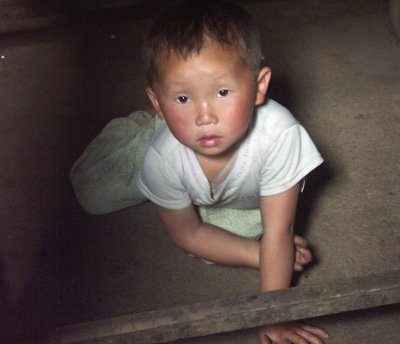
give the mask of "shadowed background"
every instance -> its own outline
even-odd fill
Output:
[[[157,218],[153,206],[148,203],[108,215],[92,216],[83,212],[75,200],[68,178],[69,168],[89,142],[111,118],[149,107],[144,91],[144,74],[140,59],[143,34],[158,6],[157,1],[141,6],[109,8],[111,2],[103,1],[103,10],[82,12],[82,7],[93,9],[94,2],[71,2],[68,12],[63,2],[49,2],[50,6],[32,7],[21,1],[3,0],[0,4],[0,141],[1,224],[0,230],[0,330],[1,342],[40,342],[47,329],[55,326],[252,293],[258,290],[258,272],[250,270],[207,265],[174,247]],[[274,72],[269,95],[289,108],[308,130],[326,160],[325,164],[312,173],[300,202],[297,227],[309,240],[317,257],[316,263],[301,276],[295,278],[297,284],[321,284],[346,277],[366,275],[398,269],[400,261],[399,169],[400,47],[389,21],[389,2],[375,0],[335,1],[299,0],[242,1],[261,27],[266,62]],[[400,334],[398,305],[378,309],[310,320],[323,327],[332,335],[328,343],[394,343]],[[248,330],[234,333],[182,341],[182,343],[257,343],[256,331]]]

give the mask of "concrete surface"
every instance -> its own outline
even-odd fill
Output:
[[[0,236],[0,323],[1,343],[40,343],[47,329],[55,326],[255,292],[258,287],[257,271],[206,265],[185,254],[173,246],[156,217],[153,206],[148,204],[102,216],[91,216],[84,213],[75,201],[67,176],[69,168],[92,137],[113,117],[149,107],[143,90],[144,76],[140,61],[140,50],[144,28],[149,27],[149,14],[126,10],[88,16],[73,25],[63,25],[46,30],[0,36],[0,152],[1,213]],[[327,161],[311,177],[299,208],[297,229],[309,239],[317,258],[316,263],[294,281],[298,284],[321,284],[346,277],[359,276],[398,269],[400,265],[399,161],[400,65],[400,46],[390,27],[388,1],[373,0],[250,1],[246,7],[254,15],[262,30],[266,60],[274,72],[270,96],[290,108],[309,131]],[[326,343],[395,343],[400,341],[400,320],[399,305],[309,320],[326,328],[332,337]],[[255,330],[180,341],[179,343],[257,343]]]

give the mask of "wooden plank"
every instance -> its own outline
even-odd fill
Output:
[[[345,279],[329,282],[321,286],[303,286],[277,291],[244,296],[204,303],[199,303],[191,305],[136,314],[58,328],[51,333],[48,343],[55,344],[73,343],[86,344],[98,344],[161,343],[174,340],[256,327],[265,324],[322,316],[392,304],[400,303],[400,270],[377,275]]]

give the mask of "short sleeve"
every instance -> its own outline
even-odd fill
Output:
[[[152,202],[160,206],[171,209],[181,209],[191,205],[191,199],[181,181],[177,172],[177,169],[172,167],[169,162],[163,160],[161,156],[150,146],[144,158],[138,178],[137,185],[140,191]]]
[[[265,196],[277,194],[287,190],[299,182],[310,172],[324,161],[305,129],[300,124],[296,124],[283,131],[272,145],[263,162],[261,168],[260,195]]]

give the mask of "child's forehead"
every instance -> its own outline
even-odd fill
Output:
[[[171,49],[165,48],[160,50],[156,59],[156,67],[160,67],[167,62],[171,62],[188,63],[193,59],[201,57],[202,59],[209,60],[223,59],[227,62],[225,63],[243,65],[244,59],[242,59],[239,48],[229,45],[223,44],[210,40],[206,40],[202,46],[198,51],[196,50],[190,52],[178,51]]]
[[[222,74],[229,78],[239,79],[251,75],[252,79],[254,76],[254,71],[251,66],[240,53],[240,49],[234,46],[223,44],[209,39],[203,43],[199,51],[195,50],[191,52],[179,51],[165,47],[163,48],[159,47],[159,52],[153,64],[153,82],[158,83],[170,82],[173,76],[179,77],[183,75],[185,77],[208,76],[209,78],[217,74]]]
[[[207,84],[210,86],[217,83],[232,84],[242,83],[246,80],[253,80],[253,73],[250,67],[242,61],[238,53],[234,51],[228,52],[221,47],[215,51],[212,47],[202,49],[199,53],[194,53],[185,57],[173,52],[166,53],[163,58],[159,60],[156,69],[156,76],[154,80],[155,84],[171,87],[173,86],[180,87],[191,85]]]

